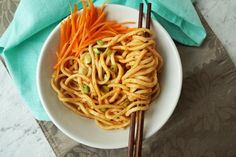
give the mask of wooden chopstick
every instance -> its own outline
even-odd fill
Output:
[[[137,127],[136,142],[136,153],[135,151],[136,157],[141,157],[142,149],[143,133],[144,117],[144,111],[139,111],[138,113],[137,111],[138,119]],[[151,3],[148,3],[147,13],[146,22],[146,28],[149,29],[150,29],[151,15]],[[147,34],[146,35],[147,37]]]
[[[142,151],[143,130],[144,120],[144,111],[140,111],[136,113],[137,114],[133,113],[131,115],[131,120],[129,138],[128,153],[128,157],[141,157]],[[150,29],[151,15],[151,3],[148,3],[147,15],[146,24],[146,28]],[[139,16],[138,27],[140,28],[142,27],[143,11],[143,3],[140,3],[139,12]],[[135,144],[134,140],[135,141],[134,137],[135,133],[135,128],[136,118],[137,116],[137,123],[136,140],[136,144]],[[134,149],[135,146],[135,151]]]
[[[135,131],[136,117],[136,113],[132,113],[131,116],[131,121],[129,135],[128,151],[128,157],[134,157],[134,153],[135,153],[134,149],[135,145],[134,139]],[[139,10],[138,28],[142,28],[143,12],[143,3],[140,3]]]
[[[152,4],[150,3],[148,3],[147,14],[146,27],[148,29],[150,29],[151,19],[151,10]]]

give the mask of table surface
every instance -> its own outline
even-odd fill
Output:
[[[55,155],[47,141],[45,137],[38,124],[24,105],[24,103],[19,96],[14,84],[11,79],[6,70],[3,64],[0,62],[0,121],[0,156],[8,157],[17,156],[22,156],[26,157],[30,156],[41,157],[54,157]],[[236,32],[235,28],[236,24],[236,0],[197,0],[197,5],[203,15],[213,30],[219,38],[225,47],[234,63],[236,65],[236,53],[234,53],[236,46],[236,37],[235,39]],[[2,34],[4,30],[7,26],[6,23],[9,23],[14,13],[15,9],[18,4],[18,0],[0,0],[0,34]]]

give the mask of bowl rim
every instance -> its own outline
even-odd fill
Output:
[[[118,149],[127,147],[127,145],[119,144],[115,144],[111,146],[107,147],[108,146],[100,143],[96,143],[81,139],[81,138],[76,137],[68,132],[64,127],[60,125],[51,113],[48,108],[44,100],[44,98],[42,94],[42,86],[40,80],[40,75],[41,67],[40,65],[42,64],[43,60],[44,53],[47,46],[50,41],[55,33],[57,32],[62,21],[63,21],[69,17],[71,15],[68,15],[57,24],[49,34],[45,41],[44,42],[40,52],[37,64],[36,73],[36,78],[37,90],[40,100],[41,103],[49,118],[59,129],[60,130],[66,135],[77,142],[78,142],[91,147],[103,149]],[[167,114],[167,118],[164,120],[162,120],[159,126],[149,133],[144,140],[148,139],[151,136],[158,132],[169,119],[173,113],[176,107],[181,93],[183,80],[183,72],[182,65],[179,53],[177,48],[169,34],[163,26],[156,20],[152,18],[151,20],[159,25],[159,29],[161,29],[170,41],[171,46],[174,50],[176,54],[175,56],[179,68],[178,69],[179,76],[178,89],[177,91],[178,93],[174,100],[175,104],[173,104],[172,110]],[[134,11],[138,12],[138,10],[127,6],[116,4],[106,4],[106,7],[123,7],[127,9],[130,9]],[[81,10],[79,12],[83,10],[81,8]]]

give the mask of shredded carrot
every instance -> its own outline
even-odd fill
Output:
[[[118,23],[114,21],[106,19],[106,12],[104,11],[105,5],[107,1],[99,7],[95,7],[92,0],[88,0],[88,7],[85,0],[81,0],[83,8],[83,11],[78,15],[78,10],[76,4],[73,11],[72,6],[70,6],[70,10],[71,14],[68,18],[61,23],[60,28],[60,41],[59,48],[57,54],[58,61],[54,68],[58,70],[63,59],[67,57],[72,55],[78,57],[83,50],[89,45],[94,43],[98,40],[100,40],[106,37],[112,37],[118,34],[123,34],[128,33],[131,29],[125,26],[127,24],[133,24],[133,22],[129,22],[127,21],[122,23]]]

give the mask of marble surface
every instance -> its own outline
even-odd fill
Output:
[[[196,0],[196,4],[205,18],[212,29],[218,37],[228,52],[235,65],[236,65],[236,14],[236,0]]]
[[[40,128],[38,124],[23,104],[24,104],[18,94],[13,83],[12,83],[11,79],[2,63],[0,61],[0,121],[0,157],[33,157],[31,156],[38,157],[53,157],[55,156],[45,137]]]
[[[22,157],[20,156],[27,157],[35,156],[38,157],[51,157],[55,156],[51,148],[37,123],[24,105],[17,92],[14,85],[11,80],[4,66],[0,62],[0,156],[9,157]],[[236,31],[236,0],[197,0],[196,4],[199,8],[202,13],[213,30],[217,35],[227,50],[236,65],[236,53],[234,52],[236,48],[236,37],[235,39]],[[12,2],[17,5],[17,0],[0,0],[0,10],[5,9],[4,5],[8,5]],[[4,27],[0,22],[0,33],[2,33]],[[6,16],[6,20],[10,21],[12,16]],[[2,18],[6,15],[0,14],[0,18]],[[11,11],[10,15],[14,14]]]

